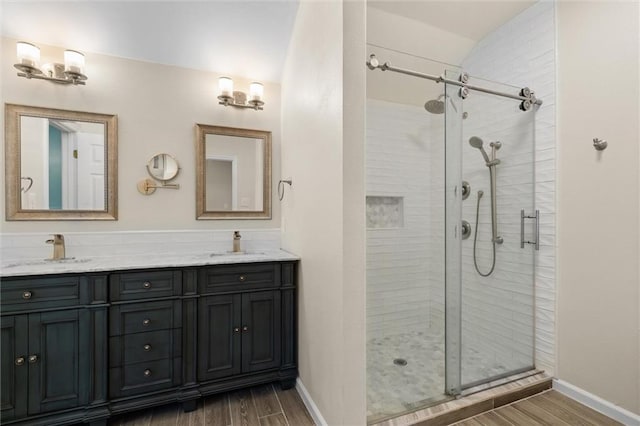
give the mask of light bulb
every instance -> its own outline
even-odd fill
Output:
[[[227,77],[220,77],[219,80],[219,84],[220,96],[227,97],[233,97],[233,81],[231,78]]]
[[[257,82],[254,82],[250,84],[250,101],[262,101],[262,100],[264,93],[264,88],[262,84]]]
[[[85,58],[83,54],[79,52],[72,50],[65,50],[64,55],[65,71],[76,74],[84,74],[85,62]]]
[[[35,68],[37,68],[40,60],[40,49],[36,46],[30,43],[24,42],[17,42],[17,58],[19,64]]]

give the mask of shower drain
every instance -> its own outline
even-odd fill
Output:
[[[405,366],[407,365],[407,361],[405,359],[399,358],[397,358],[393,360],[393,362],[394,364],[400,366]]]

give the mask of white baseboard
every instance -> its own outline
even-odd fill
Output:
[[[562,380],[553,379],[553,388],[564,395],[568,396],[584,405],[593,409],[627,426],[640,426],[640,416],[613,404],[601,398],[571,384]]]
[[[314,422],[318,426],[328,426],[328,424],[325,420],[314,401],[313,401],[304,385],[300,379],[301,378],[297,378],[296,383],[296,389],[300,395],[303,402],[310,414]]]

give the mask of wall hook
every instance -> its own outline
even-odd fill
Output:
[[[594,148],[598,151],[602,151],[607,148],[608,144],[609,143],[605,140],[597,138],[594,138],[593,140],[593,144]]]
[[[278,184],[278,192],[279,200],[282,201],[284,197],[284,185],[285,183],[289,185],[290,186],[292,186],[292,179],[290,178],[291,179],[280,180]]]

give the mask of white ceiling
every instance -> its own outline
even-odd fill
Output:
[[[298,6],[298,0],[286,0],[130,1],[54,1],[48,0],[34,1],[2,0],[2,35],[27,41],[90,52],[209,71],[263,81],[280,82],[283,67]],[[479,40],[491,31],[535,2],[535,0],[507,0],[499,1],[465,0],[434,1],[430,0],[368,0],[369,6],[419,21],[474,40]]]
[[[493,30],[535,3],[538,0],[503,0],[499,1],[467,0],[463,1],[457,0],[439,1],[433,0],[368,0],[368,6],[377,8],[390,13],[413,19],[438,28],[473,40],[479,41]]]
[[[298,6],[298,0],[205,1],[21,1],[2,0],[2,35],[26,41],[115,56],[209,71],[263,81],[279,82]]]

